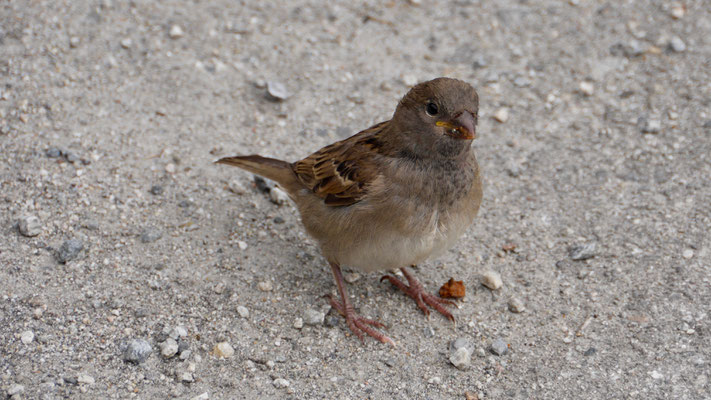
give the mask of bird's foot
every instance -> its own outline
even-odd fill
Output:
[[[429,317],[430,311],[429,306],[454,322],[455,320],[453,316],[445,307],[445,305],[457,305],[453,301],[447,300],[436,296],[426,291],[418,280],[413,276],[409,272],[405,267],[400,269],[407,280],[408,284],[403,282],[395,276],[391,275],[386,275],[381,278],[381,282],[386,279],[393,285],[415,300],[415,301],[424,314]]]
[[[350,304],[345,305],[329,295],[329,301],[332,307],[338,311],[341,315],[345,317],[348,326],[353,333],[362,341],[364,341],[364,337],[363,332],[383,343],[388,343],[395,347],[395,343],[387,336],[372,328],[384,328],[386,325],[374,320],[365,318],[358,315]]]

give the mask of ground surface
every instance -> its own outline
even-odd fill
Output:
[[[390,399],[506,398],[710,398],[711,372],[711,236],[711,8],[708,1],[431,1],[351,2],[265,1],[24,1],[0,2],[0,394],[24,398],[259,398]],[[449,253],[415,271],[432,292],[451,277],[464,281],[468,291],[454,326],[437,314],[426,320],[410,299],[377,281],[381,274],[349,275],[352,299],[362,313],[387,323],[397,350],[370,339],[361,344],[330,311],[322,324],[317,313],[329,311],[323,295],[335,291],[331,275],[290,204],[278,206],[254,186],[250,174],[211,163],[220,156],[257,153],[293,160],[389,117],[410,83],[444,75],[465,79],[479,89],[481,101],[480,138],[474,143],[485,176],[485,197],[478,221]],[[152,352],[143,362],[128,362],[122,346],[132,339],[143,339]],[[460,338],[472,354],[467,370],[450,364],[450,342]],[[280,103],[266,96],[266,81],[282,82],[291,95]],[[500,272],[504,286],[494,292],[478,283],[486,270]],[[592,259],[574,261],[568,251],[582,244]],[[217,358],[213,348],[225,341],[235,350],[229,357]],[[508,310],[512,296],[526,307],[521,314]],[[507,348],[507,354],[495,355],[490,346],[497,340]]]

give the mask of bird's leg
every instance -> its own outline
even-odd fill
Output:
[[[337,285],[338,291],[341,297],[341,303],[332,297],[334,296],[329,295],[329,301],[332,307],[336,309],[341,315],[345,317],[348,326],[355,335],[363,341],[363,332],[383,343],[389,343],[395,347],[395,343],[388,337],[371,327],[381,328],[385,326],[381,323],[374,320],[364,318],[357,314],[351,304],[346,292],[344,279],[339,265],[333,262],[329,262]]]
[[[418,306],[425,315],[429,316],[430,312],[428,305],[452,321],[454,321],[454,317],[443,305],[457,305],[453,302],[433,295],[425,291],[421,283],[408,271],[406,267],[400,268],[408,283],[408,285],[393,275],[386,275],[381,278],[381,282],[387,280],[396,287],[401,290],[410,297],[414,299]]]

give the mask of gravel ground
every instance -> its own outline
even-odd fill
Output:
[[[711,210],[711,10],[708,0],[684,1],[370,1],[366,3],[299,1],[35,1],[2,1],[0,19],[0,396],[29,399],[79,398],[206,399],[304,398],[349,399],[710,398]],[[292,204],[275,205],[246,172],[211,164],[220,156],[257,153],[293,160],[389,117],[410,84],[439,76],[459,77],[478,87],[482,110],[476,149],[484,172],[485,196],[478,220],[453,250],[416,271],[432,292],[451,277],[464,281],[468,293],[456,311],[456,327],[437,314],[427,320],[408,297],[377,281],[380,274],[348,274],[350,292],[362,314],[385,322],[397,348],[353,337],[322,296],[335,290],[330,273],[314,242],[305,235]]]

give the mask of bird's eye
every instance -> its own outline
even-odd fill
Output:
[[[426,106],[426,113],[430,116],[434,116],[438,114],[439,112],[438,107],[435,103],[431,102],[428,102]]]

